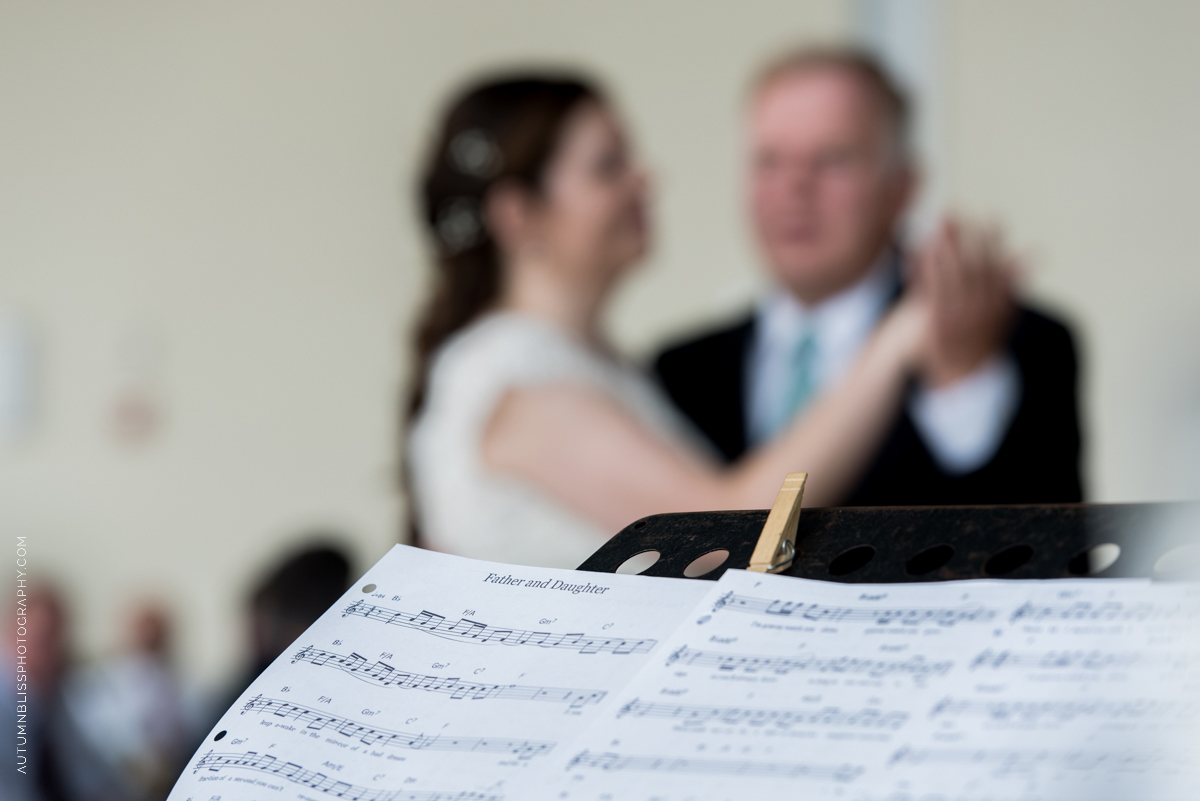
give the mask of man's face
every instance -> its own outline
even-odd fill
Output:
[[[751,161],[749,191],[754,228],[774,276],[806,303],[815,303],[856,282],[878,257],[905,205],[912,180],[909,170],[900,166],[884,116],[869,94],[852,74],[833,68],[814,68],[778,77],[761,89],[750,110],[749,133]]]

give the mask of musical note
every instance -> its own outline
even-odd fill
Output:
[[[624,755],[610,752],[594,754],[586,750],[572,758],[568,765],[568,770],[576,768],[595,768],[608,772],[631,770],[733,775],[755,778],[803,778],[833,780],[848,782],[858,777],[863,771],[863,767],[852,765],[811,765],[799,763],[770,763],[743,761]]]
[[[594,637],[581,633],[558,634],[514,629],[501,629],[464,618],[450,623],[444,616],[427,611],[412,613],[368,604],[360,600],[343,609],[343,617],[354,615],[427,633],[454,641],[515,646],[526,645],[544,648],[559,648],[579,651],[582,655],[606,652],[618,655],[647,653],[657,644],[656,640]]]
[[[914,656],[902,661],[844,656],[840,657],[823,658],[813,655],[789,657],[730,655],[698,650],[683,646],[669,656],[666,665],[678,663],[701,667],[714,667],[722,671],[739,670],[750,673],[768,671],[781,675],[793,672],[808,672],[850,674],[865,674],[873,678],[881,678],[893,675],[908,675],[916,679],[922,679],[932,675],[945,675],[953,665],[953,661],[928,662],[921,656]]]
[[[1170,718],[1180,720],[1193,718],[1200,710],[1193,705],[1181,702],[1142,698],[1116,701],[1095,700],[994,700],[980,701],[946,698],[938,702],[929,713],[931,718],[941,716],[986,717],[998,722],[1011,722],[1023,724],[1036,724],[1047,718],[1056,723],[1065,723],[1079,718],[1096,717],[1118,721]]]
[[[1016,609],[1011,616],[1011,622],[1015,623],[1019,621],[1036,622],[1050,621],[1055,622],[1090,622],[1135,621],[1179,619],[1192,620],[1197,616],[1198,608],[1193,604],[1186,605],[1182,604],[1165,605],[1149,602],[1124,603],[1120,601],[1109,600],[1102,602],[1078,601],[1067,604],[1036,604],[1027,602]]]
[[[414,734],[367,726],[351,719],[330,714],[326,712],[277,699],[265,698],[260,695],[249,700],[243,708],[242,715],[251,712],[295,720],[306,725],[306,729],[319,731],[328,728],[344,736],[356,739],[368,746],[389,746],[417,750],[460,751],[511,754],[522,760],[549,753],[556,743],[530,740],[510,740],[495,738],[436,736]]]
[[[606,695],[605,691],[594,690],[480,683],[467,681],[457,677],[443,677],[417,674],[399,670],[381,661],[368,665],[364,656],[354,653],[348,656],[319,650],[307,645],[293,656],[292,663],[307,662],[317,666],[324,666],[341,670],[362,681],[382,686],[449,694],[453,699],[542,701],[568,704],[572,708],[597,703]]]
[[[503,796],[491,794],[471,792],[408,791],[401,790],[373,789],[335,780],[317,771],[307,770],[295,763],[282,761],[271,755],[254,752],[234,753],[216,753],[209,751],[194,764],[193,771],[204,769],[215,771],[232,768],[264,772],[323,793],[352,801],[502,801]]]
[[[820,604],[778,600],[740,595],[730,592],[718,598],[713,607],[714,612],[722,610],[762,615],[797,618],[819,623],[869,621],[881,626],[892,625],[907,627],[931,624],[948,627],[963,623],[988,623],[995,618],[997,611],[976,606],[959,608],[881,608],[827,606]]]
[[[995,651],[991,649],[986,649],[973,659],[969,666],[973,670],[980,668],[1005,669],[1066,669],[1103,670],[1117,668],[1128,668],[1136,665],[1148,667],[1161,664],[1179,670],[1186,670],[1200,661],[1200,654],[1191,653],[1159,654],[1152,656],[1136,652],[1104,652],[1097,650],[1053,650],[1042,652],[1016,652],[1008,650]]]
[[[890,712],[870,708],[848,711],[835,707],[806,710],[730,708],[647,703],[635,698],[624,705],[617,713],[618,718],[625,716],[678,719],[685,726],[715,723],[726,725],[743,725],[776,728],[786,730],[803,726],[859,727],[873,729],[898,729],[908,720],[908,713],[896,711]]]

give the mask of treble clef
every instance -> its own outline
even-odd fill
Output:
[[[244,715],[249,711],[256,709],[262,702],[262,694],[260,693],[253,698],[248,700],[242,709],[241,714]]]
[[[734,596],[734,593],[731,591],[717,599],[713,607],[713,612],[715,612],[727,605]]]
[[[343,618],[351,614],[355,614],[357,609],[363,605],[363,601],[360,599],[352,604],[344,610],[342,616]]]

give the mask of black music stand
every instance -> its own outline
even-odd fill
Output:
[[[1044,504],[1003,506],[807,508],[799,516],[793,561],[779,573],[797,577],[852,583],[888,583],[982,578],[1173,577],[1170,570],[1154,569],[1165,553],[1195,542],[1194,524],[1200,517],[1200,505],[1165,502],[1161,504]],[[584,571],[615,572],[629,558],[652,550],[661,555],[642,575],[716,580],[726,569],[748,567],[770,510],[656,514],[636,521],[618,533],[576,569]],[[700,556],[721,550],[728,551],[727,560],[702,575],[689,575],[688,566]],[[1119,545],[1119,557],[1107,567],[1095,571],[1115,550],[1098,551],[1097,545]],[[1097,565],[1096,552],[1105,554]]]

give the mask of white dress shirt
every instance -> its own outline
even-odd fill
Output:
[[[806,330],[814,332],[816,340],[813,375],[817,395],[836,384],[850,369],[888,307],[897,287],[891,254],[886,254],[858,283],[810,308],[781,287],[764,298],[759,304],[745,379],[748,392],[746,428],[750,445],[760,444],[776,433],[770,427],[781,417],[788,395],[792,354]],[[1021,399],[1021,383],[1018,368],[1009,353],[991,358],[971,374],[947,386],[933,389],[918,386],[908,399],[908,413],[924,443],[944,473],[960,476],[980,468],[993,458],[1002,443]]]

